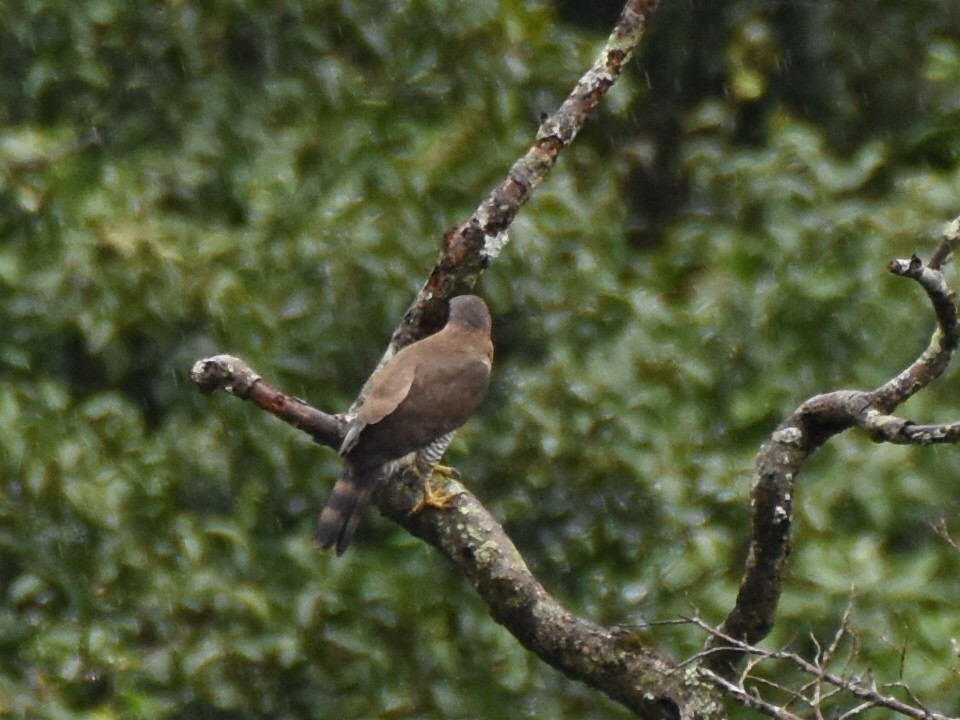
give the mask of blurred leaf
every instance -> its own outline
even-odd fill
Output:
[[[194,360],[220,351],[241,354],[270,381],[328,411],[351,402],[433,262],[445,229],[467,216],[533,140],[539,115],[556,108],[597,53],[610,23],[600,4],[413,2],[392,13],[376,2],[145,3],[31,1],[6,7],[0,39],[0,534],[0,715],[43,718],[626,717],[626,711],[535,660],[490,618],[469,585],[429,549],[370,512],[350,554],[339,560],[316,554],[309,537],[319,508],[339,470],[339,458],[234,398],[199,398],[187,376]],[[719,621],[736,592],[748,527],[751,466],[758,445],[784,414],[815,393],[839,387],[869,388],[894,375],[925,346],[933,325],[921,293],[883,270],[889,258],[930,253],[942,223],[957,214],[958,3],[945,1],[772,5],[729,1],[661,6],[636,60],[511,227],[511,244],[480,282],[495,315],[497,358],[489,399],[449,451],[466,482],[502,521],[546,586],[576,611],[611,624],[670,619],[691,611]],[[957,713],[953,660],[943,639],[956,636],[957,556],[931,533],[930,522],[957,516],[954,448],[880,448],[851,433],[826,446],[797,481],[794,555],[773,644],[834,632],[854,585],[861,656],[878,677],[898,681],[900,648],[908,644],[905,682],[944,711]],[[919,421],[944,419],[960,399],[949,378],[904,410]],[[703,642],[696,630],[679,626],[653,638],[663,653],[681,660]]]

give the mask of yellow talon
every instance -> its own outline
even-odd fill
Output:
[[[422,487],[422,494],[420,499],[411,511],[410,515],[418,514],[428,507],[439,509],[446,509],[450,507],[454,499],[459,495],[461,491],[448,492],[442,488],[435,488],[432,483],[434,476],[438,475],[446,479],[455,479],[459,477],[459,473],[453,468],[437,464],[425,479],[417,467],[411,468],[411,472],[421,479]]]

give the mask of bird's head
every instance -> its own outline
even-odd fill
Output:
[[[489,334],[492,324],[491,316],[485,303],[480,297],[473,295],[461,295],[450,300],[448,324],[464,326],[470,329],[485,331]]]

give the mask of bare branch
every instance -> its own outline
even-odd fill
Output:
[[[855,589],[851,588],[850,596],[839,626],[830,644],[822,654],[818,654],[817,661],[819,665],[825,665],[832,661],[836,654],[842,640],[848,633],[849,623],[853,608],[856,594]]]
[[[775,704],[767,702],[747,690],[741,685],[736,684],[719,675],[708,671],[708,677],[713,682],[727,695],[745,707],[760,711],[769,717],[781,720],[806,720],[800,716],[794,714]]]
[[[865,702],[843,716],[850,717],[872,707],[880,707],[917,720],[957,720],[959,719],[934,712],[924,707],[914,695],[910,693],[911,704],[879,692],[873,682],[867,685],[854,678],[843,677],[827,670],[824,664],[807,660],[795,653],[783,650],[767,651],[729,636],[724,636],[698,617],[690,620],[714,637],[719,637],[724,647],[734,647],[744,655],[769,660],[783,660],[816,680],[811,685],[816,694],[813,698],[803,698],[804,702],[815,708],[821,705],[826,696],[820,694],[819,686],[824,683],[849,694]],[[742,676],[737,683],[708,671],[711,680],[746,706],[762,710],[763,708],[743,701],[743,694],[751,695],[750,703],[759,699],[747,690],[746,681],[759,679],[751,675]],[[778,705],[766,702],[775,708],[781,710]],[[895,683],[896,687],[902,687],[902,683]],[[731,686],[737,690],[736,694],[731,690]],[[770,717],[781,717],[771,713]]]
[[[719,628],[720,634],[708,638],[707,649],[727,648],[727,652],[715,652],[706,656],[706,667],[728,678],[734,676],[736,663],[743,657],[734,647],[725,645],[725,636],[754,646],[768,634],[773,625],[790,548],[793,485],[805,461],[828,439],[852,427],[862,428],[873,440],[906,444],[957,443],[960,439],[960,422],[941,425],[920,425],[889,415],[891,411],[944,372],[960,339],[960,324],[952,290],[938,268],[925,265],[915,256],[907,260],[894,260],[887,267],[892,273],[918,281],[930,299],[938,325],[930,344],[910,366],[890,381],[870,392],[842,390],[815,396],[804,403],[779,426],[761,447],[756,460],[752,488],[752,538],[735,605]],[[942,265],[960,239],[960,222],[959,218],[947,226],[944,239],[935,257],[937,266]]]
[[[943,540],[955,551],[960,552],[960,543],[954,540],[950,534],[945,520],[941,519],[938,523],[930,525],[938,536]]]
[[[930,262],[928,263],[928,267],[935,270],[941,270],[943,266],[950,262],[957,245],[960,244],[960,217],[959,217],[945,224],[942,233],[942,241]]]
[[[894,378],[870,394],[869,404],[881,412],[890,412],[942,374],[948,365],[960,337],[960,325],[954,300],[955,294],[940,271],[923,265],[922,261],[915,255],[908,260],[902,259],[890,261],[888,268],[893,274],[917,281],[926,292],[933,306],[938,325],[928,346],[916,361]]]
[[[244,400],[248,400],[285,422],[311,435],[316,442],[332,448],[339,448],[346,430],[346,422],[342,416],[327,414],[312,407],[303,400],[286,394],[266,382],[241,359],[228,355],[219,355],[196,361],[191,371],[191,378],[201,392],[208,395],[221,390]]]
[[[500,524],[473,495],[461,487],[452,507],[441,511],[433,510],[410,516],[419,495],[399,482],[382,485],[374,499],[383,514],[436,547],[460,568],[486,603],[493,618],[511,632],[528,649],[565,674],[593,686],[646,718],[693,717],[691,708],[697,707],[704,718],[721,717],[721,708],[709,685],[705,686],[694,668],[688,673],[674,673],[675,664],[646,647],[635,632],[621,627],[604,627],[571,613],[553,598],[530,571]]]

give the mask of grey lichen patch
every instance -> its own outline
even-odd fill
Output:
[[[506,246],[509,242],[509,236],[507,231],[503,231],[493,235],[485,234],[484,244],[480,252],[481,256],[491,260],[496,258]]]
[[[532,609],[532,613],[535,620],[539,623],[549,623],[551,624],[559,622],[564,619],[565,614],[560,606],[552,602],[536,602]]]
[[[942,233],[943,237],[949,240],[960,240],[960,216],[944,224]]]
[[[475,554],[476,561],[478,565],[485,566],[489,564],[496,556],[498,554],[499,550],[495,542],[491,540],[483,541],[476,549]]]
[[[907,439],[914,444],[924,445],[942,442],[948,435],[946,428],[943,426],[931,426],[920,429],[912,425]]]
[[[592,79],[594,87],[601,85],[612,85],[616,78],[613,74],[606,70],[598,70]],[[611,64],[610,59],[611,53],[608,52],[603,54],[602,65],[604,68]],[[622,56],[622,51],[616,50],[618,55]]]
[[[715,686],[703,674],[697,665],[687,665],[684,671],[684,685],[691,690],[691,696],[697,706],[692,708],[690,718],[724,718],[723,707],[718,698]]]
[[[772,438],[775,442],[791,445],[800,446],[803,440],[803,434],[797,427],[788,427],[776,431],[773,433]]]
[[[248,371],[241,378],[241,370],[238,370],[238,364],[242,369],[246,367],[243,363],[233,356],[221,354],[197,361],[191,369],[191,378],[198,386],[203,393],[210,394],[218,390],[222,390],[235,395],[238,391],[246,392],[252,385],[260,380],[260,376]],[[242,386],[238,387],[239,382]]]
[[[556,118],[552,116],[544,120],[539,127],[535,137],[538,142],[549,138],[561,138],[561,128]]]

